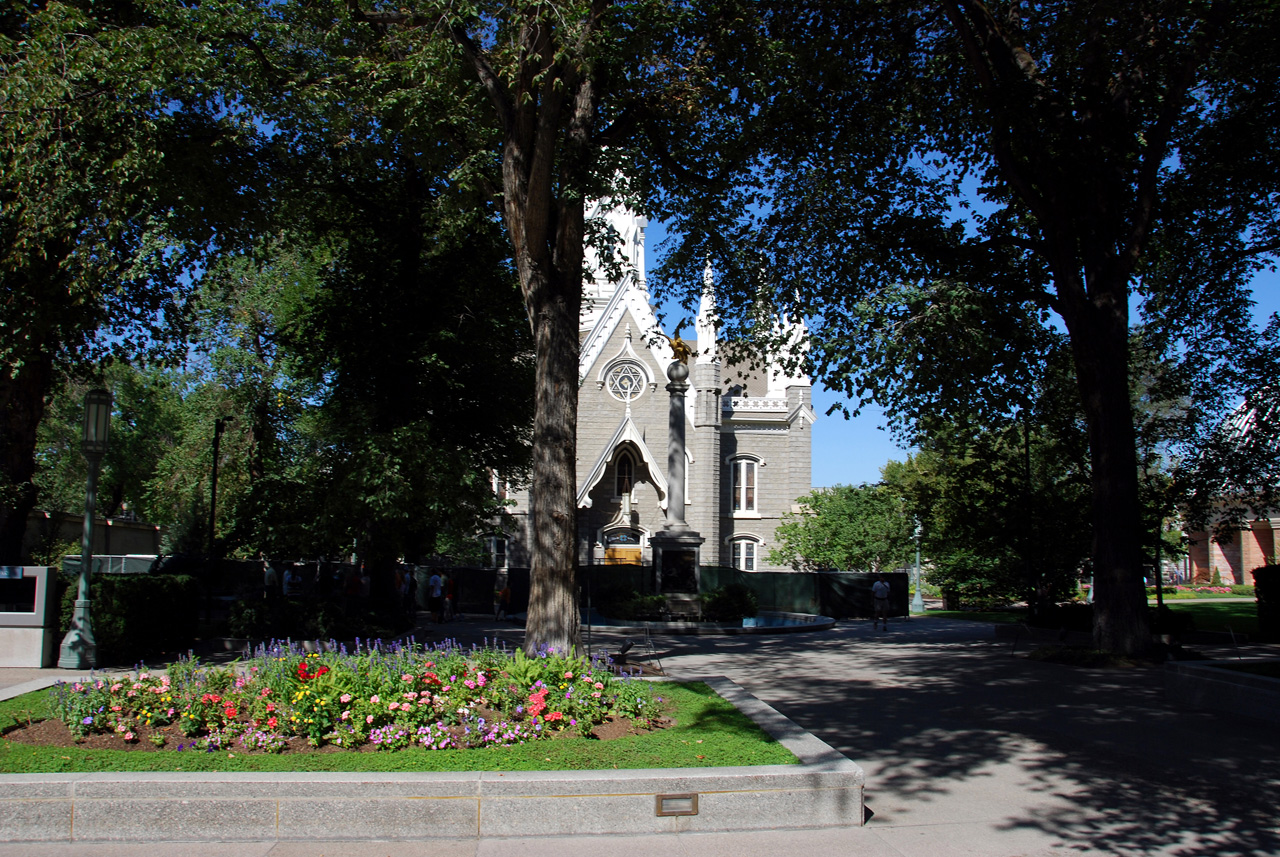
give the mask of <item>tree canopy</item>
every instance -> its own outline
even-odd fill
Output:
[[[228,93],[217,53],[201,44],[187,23],[187,10],[169,3],[4,3],[0,10],[0,274],[5,298],[0,306],[0,412],[0,562],[18,562],[27,515],[35,501],[33,476],[36,435],[46,399],[63,373],[83,374],[111,358],[172,358],[181,348],[189,281],[180,276],[202,252],[223,244],[251,220],[247,201],[255,186],[257,162],[251,155],[254,131],[223,110]]]
[[[1089,444],[1097,643],[1108,649],[1133,652],[1148,644],[1141,567],[1137,445],[1130,399],[1132,310],[1139,309],[1149,345],[1195,378],[1195,403],[1222,402],[1264,383],[1243,355],[1275,352],[1273,341],[1251,329],[1247,285],[1253,272],[1274,262],[1278,231],[1275,104],[1280,67],[1269,48],[1278,24],[1273,3],[1110,2],[1025,4],[971,0],[869,0],[865,2],[769,6],[768,30],[790,53],[789,73],[779,76],[755,119],[766,149],[741,180],[742,192],[724,200],[671,200],[671,210],[687,241],[670,262],[669,279],[693,288],[710,258],[728,319],[753,319],[762,302],[809,322],[813,337],[803,358],[824,382],[861,400],[877,400],[911,430],[927,419],[970,413],[992,427],[1019,416],[1055,319],[1066,329]]]
[[[799,500],[803,512],[788,516],[775,532],[776,544],[771,551],[770,562],[789,565],[796,570],[846,570],[879,572],[893,569],[906,563],[911,547],[914,527],[900,497],[882,485],[864,485],[857,486],[838,485],[831,488],[816,490]]]

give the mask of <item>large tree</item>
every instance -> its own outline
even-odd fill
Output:
[[[1138,472],[1130,383],[1130,314],[1139,305],[1153,346],[1217,388],[1219,398],[1263,380],[1221,373],[1251,347],[1247,284],[1254,271],[1274,258],[1278,230],[1275,97],[1280,71],[1272,46],[1280,12],[1269,2],[982,2],[978,0],[871,0],[839,4],[776,5],[769,15],[771,31],[792,49],[794,70],[758,115],[772,151],[749,176],[758,207],[709,213],[703,205],[678,211],[691,242],[675,261],[692,284],[709,256],[721,276],[720,295],[750,310],[766,299],[813,324],[809,365],[830,384],[857,396],[881,400],[908,421],[965,391],[989,421],[1012,418],[1024,406],[1025,366],[1036,364],[1034,328],[1057,316],[1068,335],[1089,444],[1097,644],[1128,653],[1149,645],[1141,568]],[[988,343],[978,351],[917,348],[907,333],[916,319],[911,300],[893,296],[904,289],[923,294],[918,310],[972,326]]]
[[[714,90],[708,59],[722,49],[742,53],[748,40],[721,37],[742,24],[731,3],[684,4],[662,0],[633,3],[587,0],[454,3],[432,0],[335,2],[271,4],[264,8],[281,25],[261,40],[296,46],[289,63],[303,68],[318,55],[352,68],[379,93],[381,116],[399,116],[433,132],[435,146],[457,152],[460,158],[447,177],[459,188],[484,190],[507,234],[532,338],[536,372],[530,521],[533,535],[531,589],[526,646],[565,649],[580,643],[575,581],[577,563],[576,456],[579,325],[585,245],[593,242],[608,265],[617,250],[609,235],[586,217],[594,199],[643,207],[645,189],[663,176],[640,174],[636,166],[645,143],[653,143],[670,177],[684,170],[706,178],[698,157],[716,154],[713,147],[701,147],[689,132],[735,115],[743,109],[726,88]],[[322,90],[329,70],[301,77],[289,96],[307,97]]]
[[[187,281],[179,275],[194,256],[223,238],[217,227],[241,222],[239,197],[251,187],[256,163],[244,153],[253,129],[234,121],[212,89],[219,77],[217,53],[183,26],[185,10],[177,4],[139,1],[106,4],[89,2],[3,3],[0,10],[0,326],[0,563],[18,563],[27,514],[37,500],[33,481],[36,434],[49,395],[63,375],[92,373],[109,357],[172,356],[180,348]]]

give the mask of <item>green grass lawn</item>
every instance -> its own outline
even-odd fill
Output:
[[[713,767],[737,765],[795,764],[799,760],[703,683],[662,683],[655,686],[656,694],[671,703],[674,726],[654,732],[605,741],[576,737],[560,737],[520,745],[463,750],[427,750],[419,748],[389,752],[339,752],[299,755],[248,755],[238,751],[164,751],[156,752],[35,747],[0,739],[0,773],[62,773],[94,771],[329,771],[352,772],[375,771],[486,771]],[[0,703],[0,730],[17,723],[48,718],[47,691],[39,691]]]
[[[1255,601],[1229,602],[1215,602],[1210,600],[1184,601],[1166,601],[1166,606],[1177,615],[1191,615],[1196,630],[1211,631],[1227,631],[1229,626],[1235,633],[1254,634],[1258,633],[1257,606]]]

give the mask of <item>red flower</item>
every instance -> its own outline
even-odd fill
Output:
[[[321,676],[331,671],[327,666],[319,665],[314,673],[309,672],[306,662],[301,662],[297,669],[297,675],[300,681],[307,681]]]

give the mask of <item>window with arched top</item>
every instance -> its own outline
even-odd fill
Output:
[[[756,563],[759,543],[755,538],[741,537],[732,540],[731,545],[732,567],[740,571],[751,572],[756,570]]]
[[[754,459],[746,458],[739,458],[731,461],[732,483],[732,511],[736,513],[754,513],[758,511],[758,484],[759,462]]]
[[[634,460],[628,452],[623,452],[618,455],[615,465],[615,496],[621,497],[630,494],[634,485]]]

